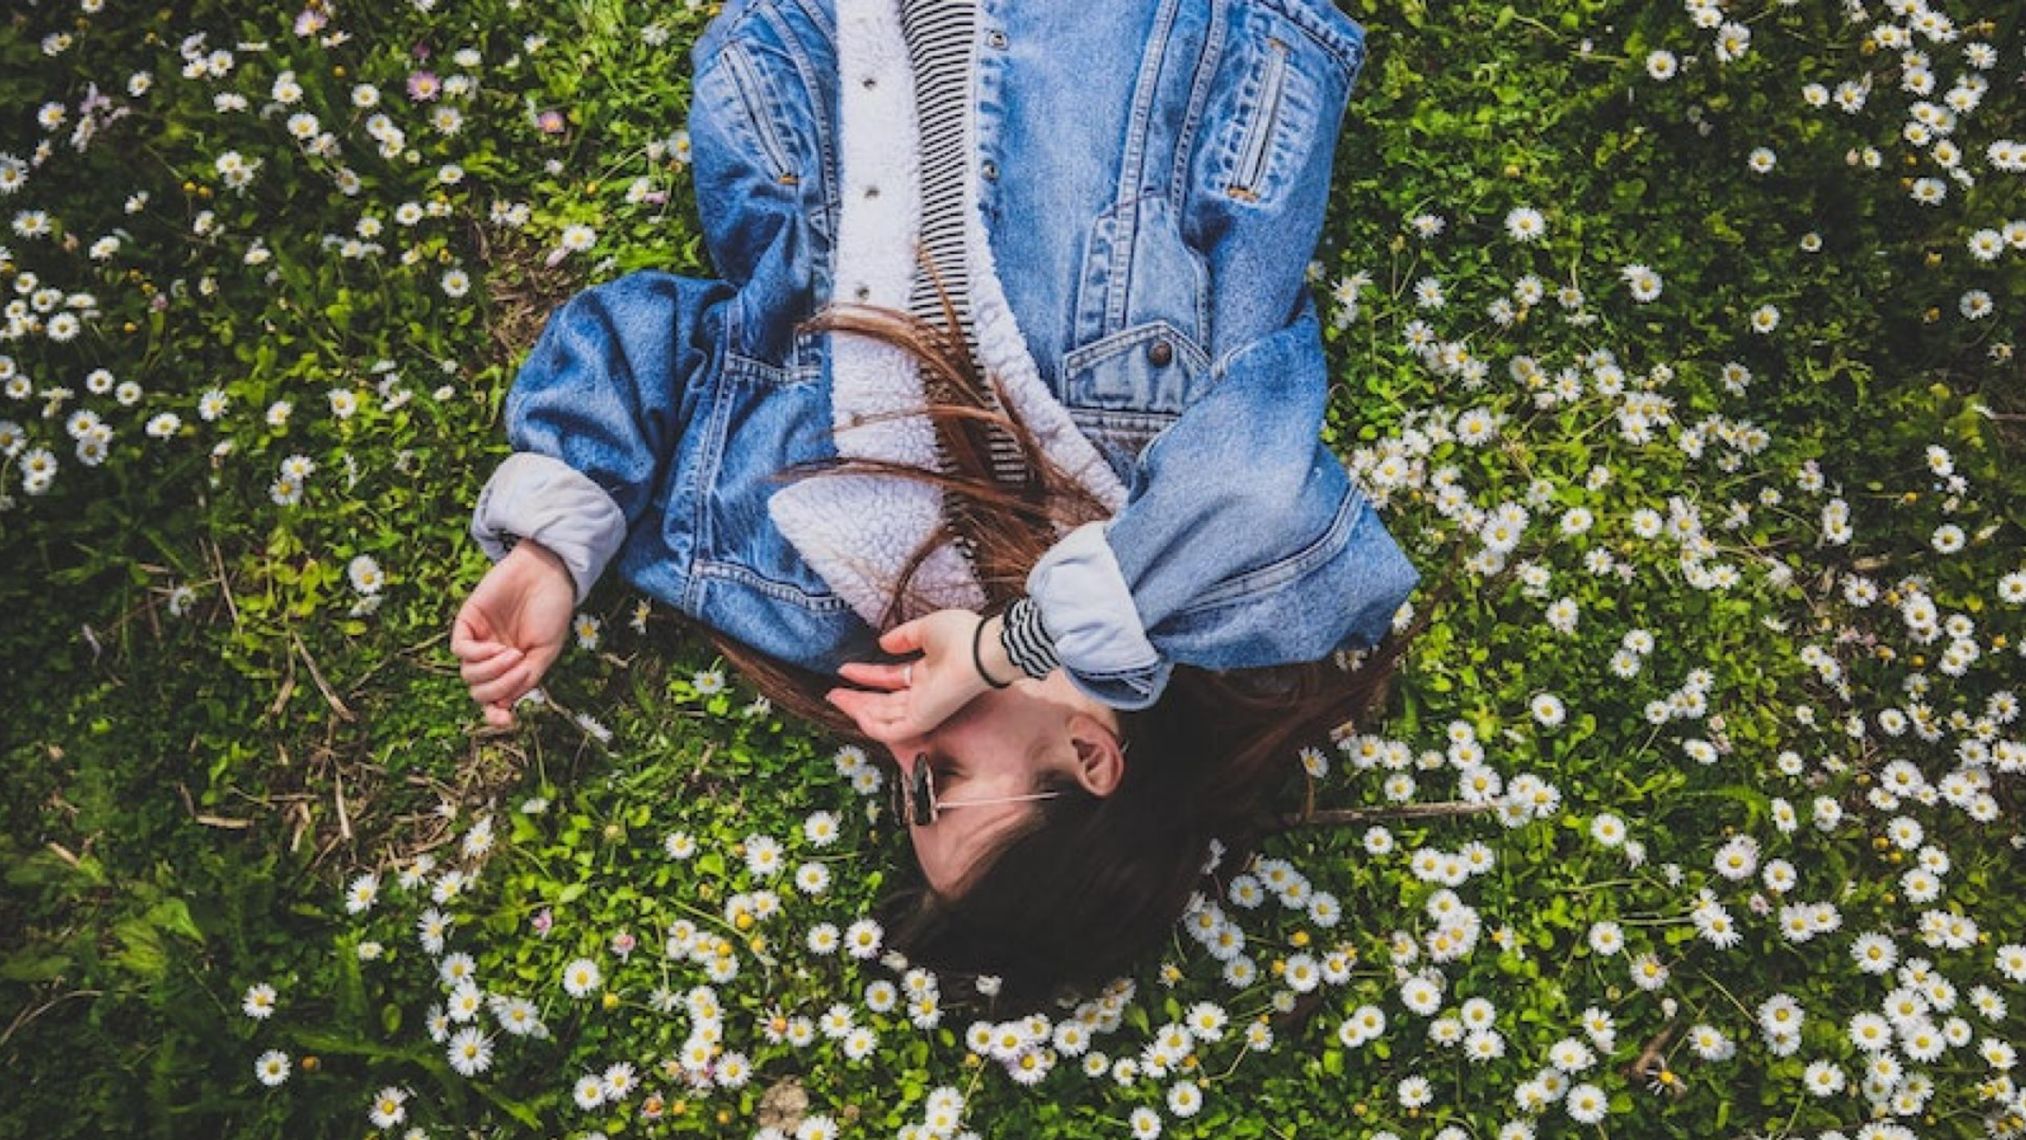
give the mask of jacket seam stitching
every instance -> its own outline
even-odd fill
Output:
[[[692,532],[695,536],[691,554],[691,571],[684,584],[684,602],[700,608],[701,582],[694,568],[708,561],[714,538],[709,509],[712,490],[717,486],[724,439],[727,400],[725,385],[714,385],[712,391],[712,400],[702,452],[698,459],[697,484],[694,490],[695,499],[692,508]]]
[[[1141,191],[1153,104],[1160,91],[1159,77],[1167,58],[1178,5],[1176,0],[1166,0],[1157,14],[1148,41],[1149,53],[1141,58],[1128,123],[1128,133],[1115,192],[1120,206],[1131,207],[1128,238],[1114,247],[1114,279],[1109,283],[1104,326],[1107,332],[1121,328],[1130,309],[1134,253],[1142,226],[1140,199],[1146,196]]]
[[[827,111],[823,104],[827,85],[818,81],[813,64],[807,57],[806,47],[787,22],[787,17],[778,11],[778,5],[770,5],[765,13],[783,42],[803,87],[804,105],[817,124],[824,123]],[[817,126],[810,130],[817,143],[819,165],[817,175],[822,184],[820,198],[827,212],[838,198],[833,180],[828,176],[833,157],[829,132]],[[808,212],[804,208],[799,211],[805,218]]]
[[[1078,372],[1110,360],[1149,340],[1164,337],[1174,340],[1183,352],[1192,356],[1197,372],[1214,375],[1223,370],[1214,368],[1211,357],[1187,332],[1165,317],[1158,317],[1151,320],[1117,330],[1072,350],[1063,356],[1062,371],[1065,380]]]
[[[1262,7],[1268,8],[1280,15],[1334,58],[1350,78],[1361,67],[1365,54],[1363,33],[1338,32],[1329,28],[1322,17],[1305,5],[1289,0],[1258,0]],[[1349,19],[1332,7],[1332,12],[1342,18]]]
[[[1170,176],[1169,199],[1177,204],[1186,203],[1197,135],[1214,86],[1215,73],[1222,60],[1229,21],[1229,6],[1220,2],[1213,7],[1202,51],[1199,55],[1192,84],[1190,101],[1175,146],[1175,154]],[[1176,228],[1180,229],[1187,216],[1178,216]],[[1185,245],[1189,238],[1184,234]]]
[[[1162,659],[1157,654],[1154,660],[1145,665],[1112,670],[1090,670],[1078,668],[1073,671],[1087,681],[1108,681],[1113,680],[1129,682],[1142,679],[1144,674],[1158,670]]]
[[[692,577],[734,582],[756,590],[775,599],[799,604],[814,612],[834,612],[849,609],[849,603],[839,595],[832,593],[813,593],[792,583],[783,582],[736,563],[714,558],[699,560],[695,565]]]

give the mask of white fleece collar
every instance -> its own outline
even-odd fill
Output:
[[[837,0],[841,202],[834,287],[838,298],[907,311],[914,284],[920,195],[920,163],[913,74],[897,0]],[[943,521],[943,491],[931,484],[893,476],[846,474],[809,477],[773,493],[768,502],[771,517],[798,552],[875,629],[908,560]],[[971,306],[981,365],[1002,379],[1013,413],[1021,416],[1047,455],[1115,513],[1125,502],[1125,487],[1042,381],[1001,288],[979,207],[979,162],[973,105],[965,114],[964,223]],[[864,422],[885,413],[919,411],[925,406],[922,382],[912,359],[902,351],[857,334],[830,334],[833,426],[839,456],[895,462],[933,470],[941,467],[933,426],[924,414]],[[914,589],[902,608],[903,620],[940,608],[981,608],[986,600],[971,566],[947,541],[931,553],[914,577]]]

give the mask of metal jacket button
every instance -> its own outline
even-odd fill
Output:
[[[1007,47],[1008,41],[1006,34],[1002,30],[994,29],[987,34],[987,44],[994,49],[1003,49]]]
[[[983,177],[988,180],[996,180],[999,172],[996,163],[988,159],[983,162],[981,166],[981,172]]]
[[[1163,367],[1171,363],[1173,356],[1173,349],[1171,345],[1165,338],[1153,340],[1147,347],[1147,358],[1154,366]]]

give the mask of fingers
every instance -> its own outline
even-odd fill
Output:
[[[514,718],[508,706],[503,703],[487,704],[483,710],[485,719],[488,725],[499,728],[511,728],[514,724]]]
[[[919,618],[889,630],[879,638],[879,643],[882,649],[889,653],[896,655],[920,650],[923,624],[924,620]]]
[[[841,666],[838,671],[840,676],[859,685],[875,688],[894,690],[907,687],[912,683],[913,664],[879,664],[859,662],[850,662]]]
[[[467,660],[460,670],[461,676],[468,684],[473,686],[494,680],[506,671],[523,660],[524,655],[519,648],[508,646],[498,646],[490,655]]]
[[[921,735],[904,691],[892,693],[840,688],[834,688],[826,696],[826,700],[850,716],[866,736],[877,741],[889,744]]]
[[[481,704],[490,704],[508,702],[519,696],[533,686],[536,677],[526,661],[522,660],[494,679],[471,686],[471,696]]]
[[[492,640],[490,625],[484,618],[481,610],[467,601],[455,617],[453,624],[451,647],[454,654],[461,659],[467,661],[488,656],[493,652],[498,643]]]

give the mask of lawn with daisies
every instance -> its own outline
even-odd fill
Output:
[[[447,647],[451,615],[488,565],[464,532],[475,492],[505,452],[500,401],[548,314],[576,290],[643,267],[709,275],[689,175],[687,52],[715,6],[509,0],[157,5],[30,0],[0,24],[0,765],[1,1134],[11,1136],[951,1138],[976,1137],[1484,1140],[1603,1136],[1841,1140],[2026,1136],[2026,657],[2026,7],[2004,0],[1348,3],[1372,49],[1345,120],[1330,218],[1311,270],[1336,380],[1328,433],[1425,576],[1397,626],[1426,619],[1383,716],[1288,755],[1284,808],[1334,812],[1217,871],[1170,939],[1131,978],[1031,1015],[995,1004],[992,979],[937,978],[891,951],[875,905],[906,857],[877,764],[775,712],[668,609],[608,576],[576,618],[574,642],[510,732],[485,728]]]

